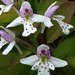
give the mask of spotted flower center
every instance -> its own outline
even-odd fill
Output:
[[[37,56],[40,58],[41,57],[43,61],[43,58],[50,58],[50,51],[48,50],[38,50],[37,52]]]

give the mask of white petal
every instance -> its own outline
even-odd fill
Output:
[[[48,14],[49,10],[58,2],[56,1],[53,3],[52,3],[46,11],[45,14]]]
[[[38,30],[34,27],[33,26],[31,21],[29,24],[29,20],[28,22],[26,22],[22,25],[24,25],[24,32],[22,33],[22,37],[23,36],[27,37],[28,36],[32,33],[34,33]]]
[[[63,67],[69,64],[65,61],[51,56],[49,60],[55,67]]]
[[[52,19],[57,21],[62,29],[62,32],[67,35],[67,33],[68,35],[70,31],[68,30],[71,28],[73,28],[73,26],[64,22],[61,20],[54,18],[52,18]]]
[[[51,19],[45,16],[35,14],[34,13],[32,17],[35,23],[36,22],[44,22],[45,26],[50,28],[50,27],[54,25],[51,23]]]
[[[15,34],[11,31],[10,30],[5,28],[2,26],[0,26],[2,28],[12,36],[15,38]]]
[[[0,16],[4,10],[6,6],[4,5],[0,5],[0,10],[1,8],[0,12]]]
[[[0,44],[0,49],[5,45],[8,43],[3,37],[0,37],[0,41],[1,39]]]
[[[50,5],[49,9],[50,9],[58,2],[56,1]]]
[[[35,70],[39,68],[39,63],[41,62],[39,61],[37,62],[32,66],[31,70]]]
[[[65,19],[65,16],[61,15],[53,15],[53,17],[55,17],[61,20]]]
[[[10,10],[13,5],[14,4],[11,4],[5,8],[4,12],[6,12],[10,11]]]
[[[1,54],[6,55],[11,51],[15,44],[15,41],[12,41],[8,46],[3,52],[3,53]]]
[[[38,46],[37,50],[43,50],[48,49],[49,50],[50,49],[49,46],[48,46],[44,44],[43,44],[39,46]]]
[[[20,62],[20,63],[25,64],[32,66],[35,62],[37,62],[39,58],[38,59],[37,55],[35,55],[25,58],[21,59]]]
[[[22,55],[23,53],[20,48],[16,43],[15,46],[19,53]]]
[[[44,33],[45,27],[45,26],[44,24],[41,30],[41,33]]]
[[[41,64],[39,67],[38,71],[38,75],[50,75],[49,69],[46,62],[45,64]]]
[[[17,18],[12,22],[8,25],[7,26],[6,28],[18,26],[19,25],[24,23],[20,22],[23,20],[20,16]]]
[[[63,28],[62,32],[67,35],[71,32],[67,29],[65,30],[64,30]]]
[[[47,62],[47,65],[49,69],[54,70],[55,70],[55,69],[54,65],[50,62]]]

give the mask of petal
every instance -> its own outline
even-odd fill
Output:
[[[10,30],[5,28],[2,26],[0,26],[2,28],[12,36],[15,38],[15,34],[11,31]]]
[[[32,22],[28,23],[30,22],[26,22],[24,25],[24,32],[22,33],[22,37],[23,36],[27,37],[28,36],[32,33],[34,33],[38,30],[34,27],[33,28]]]
[[[10,10],[13,5],[14,4],[11,4],[5,8],[4,12],[6,12],[10,11]]]
[[[33,11],[30,5],[26,0],[24,3],[23,1],[23,3],[20,10],[20,16],[23,18],[30,15],[31,17],[33,15]]]
[[[39,58],[35,55],[32,55],[32,56],[25,58],[22,59],[21,58],[20,63],[30,65],[31,66],[38,61]]]
[[[49,50],[50,49],[49,46],[48,46],[44,44],[43,44],[39,46],[38,46],[37,50],[46,50],[44,49]]]
[[[19,53],[22,55],[23,53],[20,48],[16,43],[15,46]]]
[[[25,11],[23,7],[21,7],[20,11],[20,15],[23,19],[25,17],[25,13],[24,15]]]
[[[56,0],[55,2],[51,4],[47,10],[47,11],[51,9],[57,2]]]
[[[44,33],[45,27],[45,26],[44,24],[41,30],[41,33]]]
[[[26,8],[27,7],[31,7],[31,4],[30,6],[29,2],[26,1],[22,3],[24,4],[21,5],[21,7]]]
[[[15,44],[15,41],[12,41],[8,46],[3,52],[3,53],[1,54],[6,55],[11,51]]]
[[[53,15],[53,17],[55,17],[61,20],[65,19],[65,16],[61,15]]]
[[[0,16],[4,10],[6,6],[4,5],[0,5]]]
[[[12,42],[14,39],[9,33],[3,30],[2,31],[1,29],[0,34],[7,42]]]
[[[50,28],[50,27],[54,25],[52,24],[50,18],[46,17],[41,15],[33,14],[32,18],[34,21],[35,22],[44,22],[45,26]]]
[[[49,69],[54,70],[55,70],[55,69],[54,65],[50,62],[47,62],[47,65]]]
[[[50,75],[49,70],[49,69],[46,63],[45,64],[41,64],[38,69],[38,75]]]
[[[64,22],[61,20],[54,18],[52,18],[52,19],[57,21],[62,29],[62,32],[67,35],[67,33],[68,35],[70,31],[67,29],[73,28],[73,26]]]
[[[64,30],[63,28],[62,32],[67,35],[71,32],[67,29],[65,30]]]
[[[17,18],[12,22],[8,25],[7,26],[6,28],[18,26],[17,25],[23,24],[22,21],[23,20],[20,16]]]
[[[3,37],[0,37],[1,41],[0,42],[0,49],[5,45],[8,43]]]
[[[48,60],[56,67],[63,67],[67,65],[68,65],[67,61],[62,60],[51,56],[52,57]]]
[[[31,70],[35,70],[39,68],[39,63],[42,63],[39,61],[37,62],[32,66]]]
[[[55,13],[59,7],[60,6],[55,6],[50,9],[47,9],[49,10],[45,12],[45,16],[51,18]]]
[[[8,5],[13,4],[14,1],[12,0],[1,0],[4,4],[8,6]]]

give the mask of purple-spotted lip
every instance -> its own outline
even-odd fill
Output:
[[[37,55],[39,58],[43,56],[45,56],[48,60],[50,57],[50,52],[47,48],[47,50],[37,50]]]
[[[0,30],[0,35],[8,42],[12,42],[14,39],[14,37],[13,37],[7,32],[3,30]]]
[[[60,6],[55,6],[53,7],[49,10],[45,12],[45,16],[51,18],[55,13],[59,7]]]
[[[10,6],[8,5],[13,4],[13,0],[1,0],[5,5]]]

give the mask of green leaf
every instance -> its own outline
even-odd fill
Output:
[[[2,15],[0,15],[0,23],[10,23],[12,21],[18,16],[16,12],[12,9],[10,11],[6,13],[2,13]]]
[[[60,44],[58,46],[54,52],[54,54],[56,57],[63,58],[63,59],[67,56],[74,56],[75,58],[75,32],[73,32],[73,33],[66,37],[66,39]]]
[[[71,56],[67,57],[67,60],[70,65],[75,68],[75,57],[69,57]]]
[[[47,43],[51,43],[59,37],[57,36],[60,36],[62,30],[58,24],[56,23],[58,22],[53,22],[54,26],[50,27],[52,28],[47,29],[47,36],[46,34],[47,39]]]

